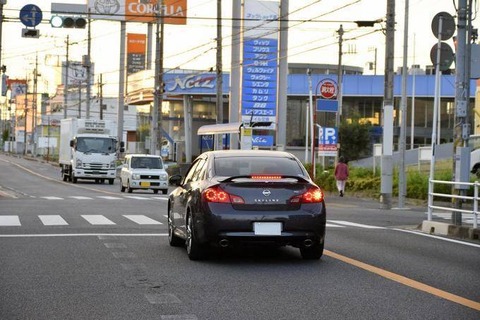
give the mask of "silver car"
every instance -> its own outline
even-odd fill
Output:
[[[120,191],[131,193],[135,190],[152,190],[156,194],[160,189],[164,195],[168,193],[168,175],[165,170],[162,158],[160,156],[143,154],[131,154],[126,156],[125,157],[124,162],[120,172]]]

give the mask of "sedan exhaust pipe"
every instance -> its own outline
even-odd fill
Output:
[[[229,246],[229,241],[227,239],[223,239],[219,241],[219,245],[224,248]]]
[[[314,244],[312,240],[310,239],[305,239],[303,243],[305,247],[310,247]]]

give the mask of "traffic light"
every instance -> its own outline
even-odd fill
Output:
[[[166,83],[162,82],[161,81],[160,86],[159,92],[162,94],[165,93],[166,89],[165,88],[165,84]]]
[[[52,16],[51,20],[50,21],[51,26],[55,28],[77,28],[82,29],[86,27],[87,21],[84,17],[78,16]]]

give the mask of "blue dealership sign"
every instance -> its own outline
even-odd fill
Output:
[[[253,146],[264,147],[273,146],[274,138],[273,136],[259,135],[253,135],[252,138],[252,144]]]
[[[323,112],[338,112],[338,100],[318,99],[316,101],[316,111]]]

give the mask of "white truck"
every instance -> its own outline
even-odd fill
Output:
[[[117,151],[123,152],[123,141],[119,146],[116,133],[117,129],[115,121],[105,120],[68,118],[61,120],[60,131],[59,164],[61,168],[61,174],[64,181],[70,181],[76,184],[78,179],[86,179],[95,180],[96,183],[104,183],[107,179],[109,184],[113,184],[116,177],[116,169]]]

